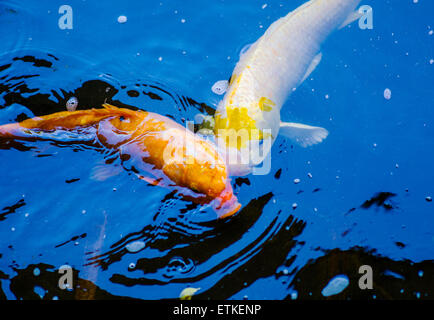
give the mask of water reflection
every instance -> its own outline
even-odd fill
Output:
[[[273,274],[289,253],[295,243],[292,239],[301,233],[305,223],[279,210],[269,217],[261,215],[273,197],[272,193],[250,198],[247,204],[237,216],[224,220],[216,220],[215,215],[210,208],[184,201],[174,192],[155,192],[155,188],[141,184],[140,188],[146,190],[140,210],[147,216],[146,223],[137,223],[134,230],[117,239],[110,231],[115,227],[122,231],[122,223],[129,224],[129,220],[119,220],[114,226],[112,221],[122,214],[120,206],[97,212],[82,210],[83,221],[62,218],[62,204],[56,207],[54,198],[47,197],[46,201],[50,212],[38,211],[39,219],[57,225],[49,216],[58,212],[59,218],[79,225],[73,234],[65,234],[62,241],[53,241],[50,246],[60,255],[70,257],[84,243],[84,257],[75,256],[71,259],[76,273],[85,281],[89,281],[92,293],[87,295],[82,292],[74,297],[97,298],[100,291],[91,285],[108,281],[113,284],[127,288],[135,286],[160,285],[166,292],[160,297],[175,297],[179,294],[176,284],[189,284],[201,282],[202,294],[215,295],[221,283],[231,282],[224,294],[229,296],[239,290],[244,284]],[[114,76],[105,74],[101,77],[84,79],[77,88],[63,89],[54,86],[47,91],[40,69],[58,70],[57,66],[63,59],[60,55],[48,55],[35,52],[35,55],[17,53],[0,72],[0,98],[5,102],[1,105],[0,114],[1,123],[23,120],[28,117],[48,114],[65,110],[69,99],[76,97],[79,109],[97,107],[106,102],[135,110],[141,108],[151,111],[167,110],[171,117],[181,123],[199,113],[213,114],[214,108],[184,96],[156,81],[150,83],[145,80],[124,81],[120,83]],[[85,153],[102,151],[105,163],[121,165],[122,160],[86,141],[80,143],[60,141],[40,142],[34,150],[30,144],[5,141],[0,141],[5,156],[13,150],[33,152],[35,159],[55,159],[63,155],[62,149]],[[76,174],[66,179],[61,177],[68,189],[68,194],[79,193],[89,184],[89,177]],[[13,263],[16,276],[12,282],[33,282],[28,277],[30,266],[20,270],[22,263],[19,259]],[[33,285],[40,288],[29,295],[12,285],[10,290],[18,297],[39,298],[47,284],[38,282]],[[4,208],[1,216],[5,221],[16,210],[25,205],[24,199]],[[47,274],[54,278],[56,273],[54,266],[39,264],[40,275]],[[107,185],[112,192],[116,191],[109,179],[91,183],[100,187]],[[239,188],[250,183],[248,177],[232,181]],[[239,273],[245,279],[241,287],[231,277]],[[29,75],[16,75],[23,64],[28,66]],[[66,297],[55,290],[54,294],[45,293],[42,298]],[[156,211],[148,211],[146,204],[158,200]],[[127,174],[116,179],[131,184],[131,176]],[[99,193],[92,193],[88,195],[97,203]],[[89,229],[87,223],[99,226]],[[53,152],[50,146],[54,146],[60,150]],[[128,173],[135,173],[132,165]],[[64,186],[55,186],[60,192]],[[285,239],[283,248],[279,241]],[[265,264],[266,259],[274,262]],[[125,101],[135,102],[128,105]],[[16,69],[15,64],[22,64]]]
[[[226,220],[216,220],[213,212],[208,208],[182,200],[176,193],[159,190],[135,179],[133,167],[117,177],[101,181],[88,179],[94,165],[92,153],[103,152],[103,162],[115,167],[122,165],[122,160],[85,143],[52,142],[35,145],[24,142],[0,141],[1,158],[7,171],[17,173],[0,207],[0,228],[12,236],[3,238],[3,246],[0,250],[0,298],[47,299],[107,299],[124,297],[177,298],[184,287],[201,287],[192,299],[227,299],[235,296],[259,280],[271,278],[281,280],[287,297],[324,299],[320,292],[335,275],[344,274],[349,278],[349,286],[339,294],[328,298],[418,298],[432,297],[432,280],[429,276],[433,261],[415,263],[384,258],[367,248],[352,247],[346,250],[323,250],[299,240],[310,223],[319,221],[315,213],[307,212],[302,205],[293,210],[290,202],[275,206],[276,194],[267,191],[279,192],[287,179],[287,169],[275,168],[271,179],[279,182],[269,187],[256,177],[240,177],[232,180],[234,191],[240,192],[246,204],[238,215]],[[64,73],[58,65],[71,57],[35,52],[6,54],[0,69],[0,123],[21,121],[26,118],[65,110],[69,99],[76,96],[79,109],[98,107],[105,101],[132,110],[142,109],[165,113],[181,124],[198,113],[213,114],[214,108],[183,95],[155,80],[119,80],[113,75],[93,71],[72,77],[82,79],[65,89],[58,83],[45,85],[46,71]],[[328,223],[341,223],[340,239],[348,239],[356,231],[361,213],[395,213],[400,195],[392,192],[379,192],[343,214],[348,220],[334,221],[335,215]],[[360,291],[357,286],[359,264],[374,264],[375,292]],[[73,292],[63,291],[57,287],[59,264],[69,263],[73,266],[75,286]],[[328,191],[327,185],[304,191],[295,188],[292,196],[309,200]],[[317,257],[302,265],[298,260],[300,247]],[[406,243],[395,239],[398,250],[404,250]],[[291,148],[282,142],[278,150]],[[39,275],[35,277],[34,269],[39,269]],[[260,189],[252,192],[259,183]],[[54,162],[61,162],[57,168]]]

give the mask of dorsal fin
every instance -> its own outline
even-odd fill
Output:
[[[105,102],[102,106],[106,109],[111,110],[118,110],[119,108],[110,104],[106,103]]]
[[[317,0],[312,0],[305,3],[289,13],[285,16],[279,19],[270,25],[270,27],[266,30],[266,34],[271,34],[291,18],[306,8],[314,4]]]

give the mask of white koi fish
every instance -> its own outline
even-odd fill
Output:
[[[328,131],[323,128],[296,123],[281,122],[280,111],[290,93],[302,83],[313,71],[321,60],[320,45],[332,32],[352,22],[361,16],[356,10],[361,0],[311,0],[272,24],[260,38],[242,55],[233,72],[225,96],[219,104],[215,114],[214,130],[217,146],[225,155],[231,175],[244,175],[249,173],[265,159],[279,133],[287,137],[305,147],[322,142],[328,135]],[[257,148],[261,146],[261,153]]]

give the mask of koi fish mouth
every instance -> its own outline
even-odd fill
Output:
[[[241,207],[241,205],[238,200],[234,195],[230,184],[228,181],[226,189],[222,192],[220,196],[215,199],[214,209],[217,214],[219,219],[223,219],[229,217],[233,215],[239,211]]]

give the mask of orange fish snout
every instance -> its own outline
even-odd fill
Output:
[[[220,219],[226,218],[232,216],[240,210],[241,206],[233,192],[232,188],[229,181],[225,190],[217,197],[215,199],[214,209]]]

